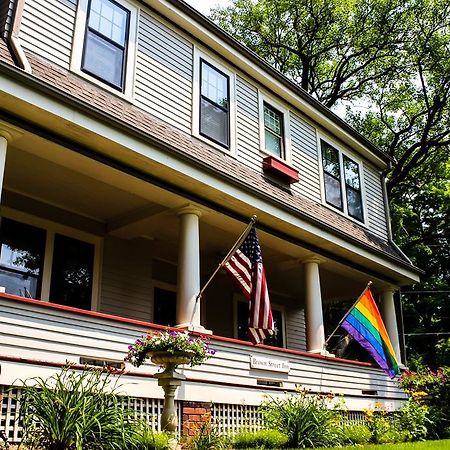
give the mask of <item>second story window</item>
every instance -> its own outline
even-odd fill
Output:
[[[201,135],[206,137],[226,148],[229,148],[230,140],[230,119],[229,110],[230,98],[229,77],[225,74],[205,61],[201,59],[200,64],[200,120],[199,131]]]
[[[285,158],[284,143],[284,125],[283,114],[264,101],[264,147],[266,151],[275,155],[281,158]]]
[[[86,32],[81,66],[82,70],[120,91],[124,91],[127,53],[127,46],[130,22],[130,12],[120,5],[110,0],[89,0],[88,11],[86,26]]]
[[[322,162],[324,185],[325,201],[329,204],[339,209],[349,216],[361,222],[364,222],[362,187],[360,171],[360,165],[356,162],[326,142],[321,140]]]

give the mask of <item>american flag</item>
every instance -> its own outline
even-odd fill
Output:
[[[249,233],[238,249],[235,251],[225,264],[224,267],[236,282],[249,302],[249,336],[251,341],[255,344],[261,343],[266,338],[274,334],[274,326],[264,267],[260,247],[255,228],[253,226]]]

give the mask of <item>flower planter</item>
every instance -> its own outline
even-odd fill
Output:
[[[148,352],[147,355],[151,360],[155,364],[161,366],[167,367],[169,365],[174,365],[175,367],[182,364],[189,364],[192,358],[192,353],[188,352],[180,352],[157,351],[155,352]]]

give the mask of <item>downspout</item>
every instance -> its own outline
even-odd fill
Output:
[[[386,222],[387,230],[388,241],[402,257],[412,265],[413,265],[412,261],[409,258],[398,246],[393,239],[391,223],[391,218],[388,198],[387,194],[386,179],[386,175],[393,169],[390,162],[388,168],[381,172],[381,182],[383,197],[385,208],[385,218]]]
[[[24,0],[15,0],[13,19],[10,32],[7,38],[8,39],[8,43],[18,66],[26,72],[32,73],[32,69],[30,64],[22,48],[18,37],[20,29],[24,6]]]

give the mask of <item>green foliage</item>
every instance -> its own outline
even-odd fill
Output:
[[[288,439],[287,435],[277,430],[270,430],[261,430],[254,432],[243,431],[234,436],[232,440],[233,448],[238,449],[252,448],[267,449],[274,449],[283,447],[287,443]]]
[[[398,413],[399,421],[398,425],[401,431],[405,432],[405,441],[416,441],[423,440],[427,437],[428,431],[428,427],[431,423],[428,418],[429,412],[429,407],[422,402],[411,397],[406,404]]]
[[[301,391],[296,394],[287,396],[279,399],[275,398],[271,398],[267,399],[261,404],[260,408],[268,428],[278,430],[288,436],[287,446],[295,448],[313,448],[324,446],[336,445],[341,439],[340,429],[336,415],[336,412],[327,408],[327,398],[322,396],[314,395],[310,395],[305,391]]]
[[[369,429],[366,425],[344,425],[342,429],[343,443],[346,444],[365,444],[369,442],[371,437],[371,433]]]
[[[133,447],[131,448],[134,450],[169,450],[169,438],[167,434],[154,432],[151,427],[147,422],[143,421],[136,421],[131,425],[130,430],[132,434]]]
[[[195,434],[195,435],[187,439],[183,446],[189,450],[223,450],[228,448],[228,439],[220,434],[216,428],[212,425],[210,421],[206,421],[204,422],[200,422]]]
[[[86,370],[79,374],[69,368],[65,368],[60,372],[47,379],[37,378],[28,379],[24,383],[20,411],[20,419],[23,425],[23,443],[31,450],[35,449],[58,450],[112,450],[128,448],[132,448],[133,442],[132,436],[129,432],[129,418],[127,412],[121,408],[116,385],[109,374],[105,374],[98,370]]]
[[[447,437],[447,431],[450,425],[450,368],[442,368],[434,372],[428,369],[417,372],[405,372],[400,379],[401,386],[406,390],[413,400],[427,407],[429,412],[426,414],[427,422],[427,438],[437,437],[442,438]],[[422,411],[418,410],[414,412],[419,418]]]
[[[450,367],[450,338],[446,338],[448,339],[443,339],[439,340],[435,347],[436,349],[436,361],[439,366],[443,367],[445,366]]]

